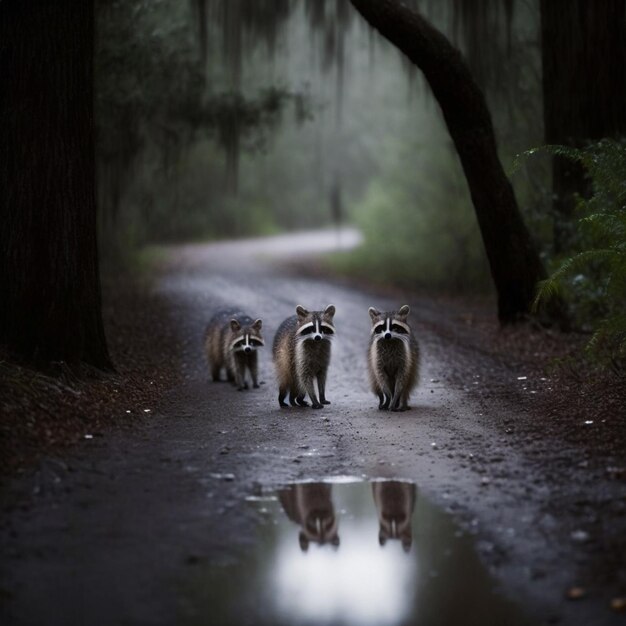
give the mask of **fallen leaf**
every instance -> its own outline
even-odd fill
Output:
[[[585,588],[577,586],[575,586],[568,589],[566,593],[566,597],[571,600],[576,600],[581,599],[586,596],[587,592]]]

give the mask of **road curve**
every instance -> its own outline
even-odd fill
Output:
[[[309,256],[360,243],[355,231],[310,233],[264,239],[170,247],[156,288],[169,303],[180,352],[162,357],[180,360],[184,381],[134,434],[120,433],[89,441],[63,459],[45,461],[36,477],[22,478],[13,489],[38,491],[26,507],[6,512],[2,530],[2,563],[0,573],[3,623],[60,625],[161,624],[185,623],[180,617],[187,610],[176,591],[185,580],[191,563],[200,558],[225,563],[254,544],[256,513],[240,505],[247,494],[291,481],[341,475],[409,478],[436,502],[452,511],[466,530],[476,535],[478,550],[506,594],[521,602],[538,623],[617,624],[619,618],[592,601],[575,606],[563,599],[563,592],[573,581],[577,555],[558,517],[546,514],[545,503],[559,487],[535,470],[505,426],[523,417],[515,406],[496,398],[489,407],[475,405],[461,386],[450,383],[448,372],[462,356],[458,347],[431,332],[432,319],[443,313],[410,300],[413,324],[423,350],[421,382],[407,413],[380,413],[366,382],[365,355],[370,324],[367,307],[394,308],[403,303],[323,280],[299,277],[288,267],[292,260],[305,265]],[[300,304],[312,309],[336,305],[336,335],[326,392],[332,404],[319,411],[279,408],[269,347],[261,353],[261,377],[265,383],[260,389],[238,393],[228,385],[210,383],[201,345],[204,326],[214,310],[233,305],[262,320],[268,347],[278,324]],[[470,355],[480,372],[486,357]]]

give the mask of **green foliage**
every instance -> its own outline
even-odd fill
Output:
[[[571,301],[575,318],[579,325],[594,330],[588,345],[588,352],[596,358],[618,363],[626,358],[626,143],[606,139],[591,145],[584,150],[561,146],[551,146],[529,151],[524,156],[541,151],[575,160],[582,164],[589,176],[592,192],[589,198],[577,197],[578,225],[577,252],[568,258],[556,260],[559,266],[548,279],[539,284],[535,305],[537,307],[558,295]]]
[[[400,285],[485,291],[490,283],[488,270],[479,232],[463,176],[456,158],[450,148],[444,144],[426,147],[403,141],[388,143],[383,172],[370,185],[362,201],[354,207],[354,219],[364,233],[364,245],[354,253],[340,256],[334,261],[339,270],[357,274],[378,282],[392,282]]]
[[[266,148],[269,136],[280,121],[286,106],[293,104],[298,121],[305,121],[309,113],[307,99],[283,88],[265,84],[254,93],[235,92],[218,72],[210,72],[198,46],[197,25],[190,4],[176,0],[97,0],[96,94],[97,146],[101,248],[105,263],[112,264],[132,257],[134,248],[152,242],[245,235],[276,230],[266,216],[259,216],[259,202],[238,206],[228,193],[237,185],[237,172],[243,153],[260,153]]]
[[[362,249],[336,260],[341,269],[386,282],[465,289],[488,289],[490,281],[478,228],[463,175],[440,114],[423,81],[388,42],[368,30],[347,1],[293,3],[289,0],[184,2],[177,0],[98,0],[97,101],[99,179],[103,250],[118,256],[143,244],[251,235],[329,226],[333,219],[333,186],[341,187],[341,218],[362,228],[366,241]],[[499,54],[498,93],[489,93],[504,160],[540,140],[540,56],[531,9],[515,12],[508,65]],[[452,25],[445,12],[432,12],[444,31]],[[518,186],[530,197],[535,175]]]

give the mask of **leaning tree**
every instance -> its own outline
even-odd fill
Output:
[[[505,174],[499,159],[491,116],[482,91],[474,79],[459,51],[417,11],[396,0],[351,0],[354,6],[368,22],[410,59],[423,73],[440,107],[448,129],[457,151],[468,184],[498,297],[498,313],[501,323],[513,322],[527,316],[534,298],[537,282],[545,277],[545,271],[519,210],[511,183]]]

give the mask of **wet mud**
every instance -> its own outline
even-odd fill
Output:
[[[527,439],[520,443],[516,430],[532,418],[514,398],[519,374],[432,332],[432,316],[445,317],[445,312],[420,309],[419,302],[407,301],[422,353],[421,383],[410,400],[411,410],[401,413],[379,412],[377,399],[367,387],[365,359],[370,323],[368,306],[389,310],[405,303],[323,280],[298,277],[288,270],[291,258],[305,264],[309,254],[334,248],[335,233],[172,248],[157,289],[169,304],[177,335],[174,355],[164,349],[163,358],[180,362],[182,382],[159,407],[145,407],[151,417],[133,433],[112,433],[87,440],[61,458],[46,458],[36,470],[3,487],[0,525],[0,621],[4,624],[90,625],[257,622],[260,601],[278,620],[270,623],[358,623],[358,614],[344,607],[354,592],[333,590],[334,560],[352,554],[351,572],[359,551],[352,542],[362,541],[362,553],[390,561],[371,576],[383,574],[387,566],[396,585],[388,603],[388,624],[524,623],[610,626],[623,623],[623,614],[610,609],[611,600],[626,592],[621,588],[623,561],[616,556],[602,579],[596,573],[598,563],[606,565],[603,531],[576,502],[590,498],[612,505],[606,521],[614,531],[624,522],[624,483],[594,476],[592,491],[578,473],[577,450],[558,443]],[[238,392],[226,383],[212,383],[201,347],[205,327],[214,310],[236,306],[254,318],[261,317],[267,345],[279,324],[299,303],[308,308],[336,305],[336,332],[326,394],[332,404],[316,411],[306,408],[280,408],[268,349],[260,352],[261,388]],[[333,526],[321,547],[314,537],[324,526],[315,520],[307,533],[302,511],[285,495],[281,503],[280,488],[304,481],[318,482],[329,477],[408,481],[417,485],[408,554],[399,538],[381,545],[377,502],[370,483],[331,486],[339,546],[333,546]],[[474,383],[487,373],[510,382],[511,396],[486,390],[477,398]],[[306,569],[315,561],[327,565],[333,573],[316,580]],[[504,622],[470,621],[490,607]],[[277,570],[283,550],[298,570]],[[312,609],[328,613],[305,613],[308,592],[318,594]],[[255,580],[245,588],[228,582],[249,574]],[[573,601],[567,593],[577,586],[585,592]],[[471,394],[454,381],[463,376]],[[304,587],[289,587],[299,576]]]

